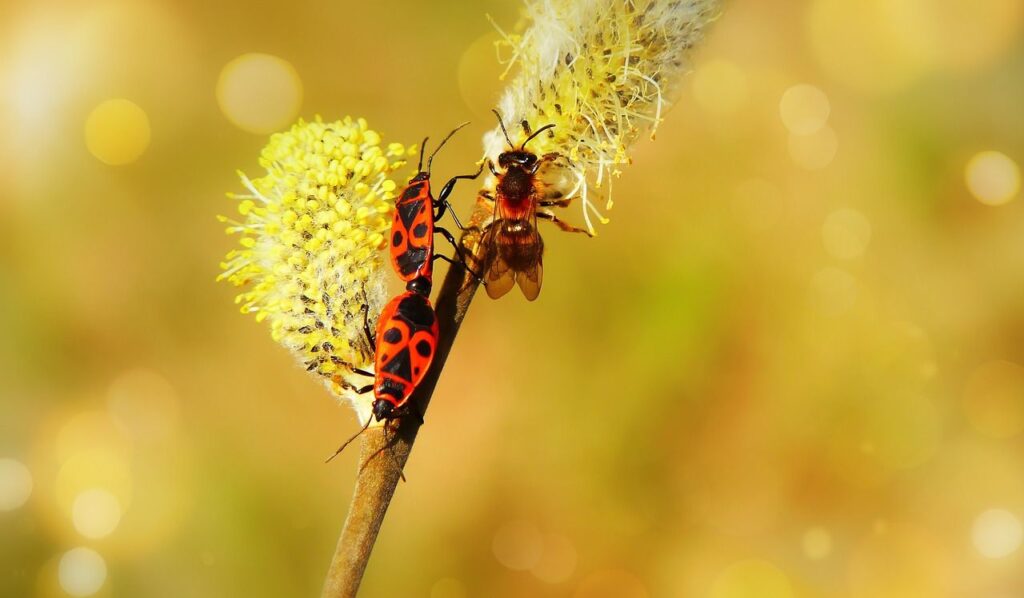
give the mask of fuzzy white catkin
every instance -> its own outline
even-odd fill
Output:
[[[554,130],[531,141],[530,150],[538,154],[557,152],[568,159],[560,189],[566,197],[579,197],[587,228],[593,233],[592,215],[602,222],[607,221],[593,203],[596,195],[605,197],[606,209],[611,207],[611,179],[621,173],[619,166],[630,163],[630,146],[646,132],[652,135],[677,94],[680,78],[690,70],[690,55],[720,11],[719,0],[529,0],[525,6],[530,25],[520,34],[506,35],[502,44],[511,49],[510,68],[517,67],[519,71],[504,91],[498,109],[516,144],[526,139],[521,124],[525,119],[534,130],[548,124],[556,124]],[[484,136],[485,156],[493,161],[508,145],[499,127]]]

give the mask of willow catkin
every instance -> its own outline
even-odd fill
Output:
[[[229,225],[226,232],[240,235],[240,247],[228,252],[219,277],[245,289],[235,298],[243,313],[253,313],[257,321],[269,321],[272,338],[290,350],[303,367],[323,381],[335,396],[350,401],[362,423],[369,418],[373,395],[355,395],[351,387],[366,385],[368,378],[351,373],[353,368],[373,369],[373,356],[363,329],[366,311],[374,318],[386,300],[384,254],[397,185],[391,175],[404,164],[410,149],[400,144],[383,145],[381,138],[362,118],[324,123],[318,118],[312,122],[299,121],[290,130],[273,135],[258,160],[266,174],[253,180],[239,172],[246,194],[228,194],[238,200],[238,219],[220,218]]]

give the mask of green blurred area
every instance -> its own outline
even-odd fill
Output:
[[[364,596],[497,597],[815,597],[1010,596],[1024,588],[1024,221],[1018,165],[1024,160],[1024,8],[1017,0],[735,2],[715,26],[654,142],[642,140],[615,188],[615,207],[593,241],[545,226],[545,284],[539,300],[477,298],[459,336],[366,573]],[[505,29],[519,17],[515,3],[291,3],[272,6],[186,2],[15,2],[0,6],[0,486],[0,596],[301,596],[318,594],[355,480],[356,450],[322,463],[357,428],[354,418],[232,303],[236,290],[214,282],[220,259],[234,244],[213,216],[235,209],[223,192],[240,190],[235,169],[254,174],[266,136],[238,127],[238,120],[362,116],[389,141],[412,143],[473,120],[434,163],[441,176],[464,172],[476,161],[501,85],[487,13]],[[218,80],[231,60],[255,51],[287,60],[301,84],[301,100],[259,95],[217,99]],[[150,136],[87,138],[86,123],[103,101],[124,97],[146,113]],[[827,115],[785,96],[803,83],[827,97]],[[475,190],[466,184],[455,192],[456,210],[467,213]]]

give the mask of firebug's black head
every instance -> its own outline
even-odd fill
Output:
[[[373,414],[377,421],[381,421],[385,419],[390,419],[390,417],[393,413],[394,409],[392,404],[385,400],[379,399],[373,403]]]
[[[420,276],[408,282],[406,287],[408,291],[412,291],[424,296],[429,296],[432,286],[431,282],[427,277]]]
[[[429,180],[430,176],[430,172],[420,171],[409,181],[409,184],[417,183]]]

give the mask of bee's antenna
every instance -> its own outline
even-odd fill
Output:
[[[534,132],[520,145],[519,149],[524,149],[527,143],[538,135],[546,130],[554,128],[556,124],[549,124],[542,127]]]
[[[430,156],[428,160],[427,169],[428,174],[431,170],[432,159],[440,150],[445,144],[457,131],[471,123],[467,121],[458,126],[448,134]],[[421,154],[421,161],[422,159],[422,152]]]
[[[421,148],[418,165],[417,172],[422,172],[422,166],[425,147],[430,137],[425,137],[421,145]]]
[[[514,148],[515,146],[511,141],[504,124],[502,118],[500,114],[496,109],[492,109],[492,112],[497,116],[500,127],[510,147]]]

